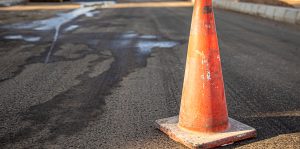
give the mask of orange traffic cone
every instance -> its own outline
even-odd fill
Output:
[[[156,121],[157,127],[176,141],[180,142],[191,148],[211,148],[235,142],[244,139],[251,138],[256,136],[256,130],[253,128],[232,119],[228,118],[221,65],[220,58],[217,35],[215,25],[214,16],[212,8],[212,0],[196,0],[195,3],[191,27],[185,74],[183,89],[182,94],[181,105],[179,117],[177,116]]]

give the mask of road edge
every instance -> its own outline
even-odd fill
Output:
[[[243,2],[239,2],[235,0],[234,1],[222,0],[213,0],[213,4],[215,8],[219,8],[234,11],[248,14],[258,16],[264,18],[270,19],[276,21],[288,23],[298,25],[300,26],[300,9],[293,8],[289,8],[277,6],[272,6],[260,4],[256,4]]]

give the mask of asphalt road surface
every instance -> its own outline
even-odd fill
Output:
[[[55,29],[51,30],[15,29],[12,24],[24,21],[30,22],[34,20],[34,15],[41,17],[42,13],[52,16],[46,10],[33,14],[32,12],[10,12],[10,16],[25,19],[14,20],[9,23],[1,22],[1,26],[10,25],[0,30],[0,148],[173,148],[186,148],[167,137],[154,127],[154,120],[178,115],[179,109],[187,45],[192,11],[192,7],[156,8],[148,6],[147,8],[100,9],[94,10],[88,16],[82,15],[64,24],[60,28],[57,41],[53,44]],[[238,13],[216,9],[215,14],[220,47],[228,108],[230,117],[256,128],[258,133],[257,138],[236,143],[223,148],[299,148],[300,142],[300,27],[276,22]],[[32,13],[30,17],[26,13]]]

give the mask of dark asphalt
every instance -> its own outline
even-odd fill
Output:
[[[177,148],[186,148],[173,141],[154,128],[154,121],[158,119],[178,115],[192,8],[130,8],[128,9],[102,9],[93,17],[82,16],[63,26],[65,29],[68,25],[75,24],[81,26],[70,32],[62,32],[47,64],[44,62],[50,46],[54,32],[48,31],[43,31],[0,29],[0,148]],[[300,36],[300,28],[292,25],[275,22],[255,17],[222,10],[215,10],[216,21],[219,40],[229,115],[233,118],[251,126],[257,129],[258,134],[257,138],[236,143],[224,148],[297,148],[300,144]],[[17,40],[7,40],[2,37],[13,34],[33,35],[42,37],[41,41],[34,43]]]

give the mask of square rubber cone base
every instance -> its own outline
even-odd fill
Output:
[[[253,128],[237,121],[233,119],[229,118],[230,128],[224,132],[208,134],[204,133],[193,133],[186,131],[184,131],[177,126],[178,122],[178,116],[174,116],[176,117],[165,118],[165,119],[156,120],[156,127],[166,134],[171,138],[176,141],[181,143],[190,148],[211,148],[221,146],[223,146],[234,143],[234,142],[250,138],[256,137],[256,130]]]

